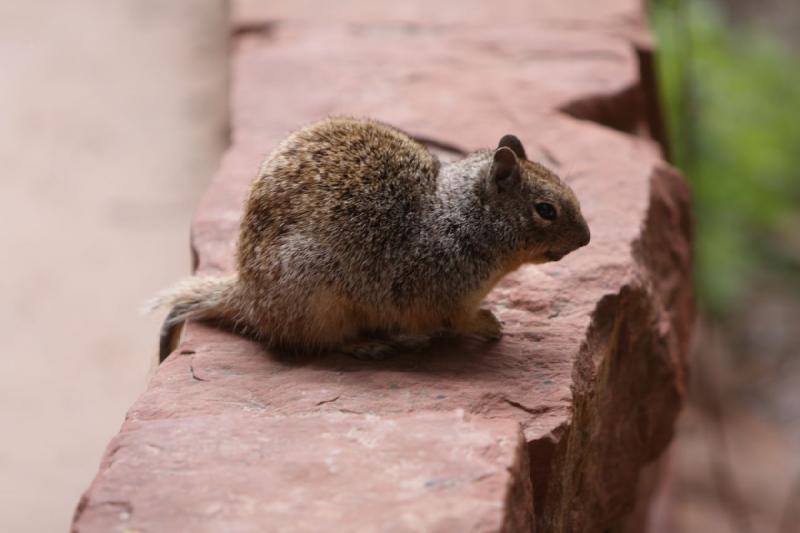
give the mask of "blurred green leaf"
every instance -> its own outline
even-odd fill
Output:
[[[652,3],[651,17],[659,42],[658,69],[673,152],[673,162],[687,174],[693,187],[697,222],[695,275],[700,302],[707,311],[719,315],[739,304],[755,274],[771,270],[782,276],[796,276],[799,272],[785,265],[798,265],[798,257],[785,257],[778,236],[787,232],[786,226],[796,219],[800,194],[800,62],[789,54],[769,33],[754,28],[734,26],[726,22],[715,5],[708,1],[659,0]]]

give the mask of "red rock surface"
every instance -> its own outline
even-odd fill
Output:
[[[108,478],[94,496],[105,503],[80,509],[82,529],[113,531],[121,525],[137,531],[265,531],[291,531],[318,532],[333,524],[347,524],[346,531],[369,531],[384,524],[387,531],[471,531],[523,530],[532,524],[532,514],[506,515],[503,494],[508,498],[508,506],[528,510],[531,488],[524,440],[516,424],[506,420],[488,420],[459,413],[427,413],[396,417],[325,412],[301,417],[262,416],[257,409],[221,417],[200,415],[139,425],[117,436],[103,465]],[[130,494],[130,498],[116,500],[120,490]],[[154,469],[154,462],[165,467]]]
[[[248,1],[237,5],[238,31],[233,54],[233,144],[194,218],[192,243],[199,271],[209,273],[232,270],[237,227],[246,190],[263,156],[291,129],[329,114],[370,115],[417,134],[469,150],[493,144],[503,133],[517,133],[531,154],[559,171],[576,191],[592,231],[592,244],[557,263],[526,267],[508,277],[489,297],[489,305],[505,323],[505,337],[495,345],[464,339],[381,362],[361,362],[337,354],[287,361],[242,338],[200,324],[190,324],[177,351],[164,363],[128,416],[75,516],[75,531],[103,531],[115,528],[169,530],[186,523],[193,530],[218,530],[224,522],[245,530],[420,531],[528,531],[533,510],[538,531],[569,532],[641,527],[632,518],[642,470],[658,458],[670,439],[683,394],[685,352],[693,314],[690,284],[688,191],[682,179],[662,161],[660,146],[648,138],[656,119],[638,63],[646,36],[637,2],[617,0],[600,8],[560,3],[496,2],[497,17],[488,16],[484,3],[441,2],[424,18],[412,18],[414,4],[393,3],[392,14],[353,0],[330,12],[302,12],[303,4],[276,2],[263,9]],[[333,456],[347,469],[347,474],[283,467],[284,457],[300,463]],[[419,482],[441,477],[462,480],[440,491]],[[367,454],[350,433],[357,425],[373,446]],[[516,454],[516,423],[521,427],[527,454]],[[329,505],[331,487],[339,485],[341,510]],[[227,511],[212,520],[203,518],[208,507]],[[398,499],[400,488],[409,491],[409,500]],[[244,472],[242,461],[262,474]]]

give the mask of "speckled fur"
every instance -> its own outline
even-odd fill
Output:
[[[247,202],[238,245],[238,275],[223,279],[194,278],[164,295],[159,303],[181,306],[182,312],[174,313],[174,322],[188,318],[215,319],[268,344],[304,350],[341,348],[374,336],[425,335],[444,328],[491,337],[499,335],[499,322],[487,311],[479,312],[481,300],[502,277],[525,263],[554,260],[588,242],[589,234],[575,195],[556,175],[539,164],[520,158],[518,164],[520,180],[509,190],[504,190],[491,178],[494,150],[477,151],[454,163],[443,164],[423,146],[400,131],[375,121],[333,117],[290,134],[265,161]],[[549,202],[558,209],[556,221],[544,220],[534,209],[536,202]]]

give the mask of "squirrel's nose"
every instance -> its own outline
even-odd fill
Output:
[[[580,238],[578,243],[578,247],[582,247],[587,245],[590,241],[591,237],[591,233],[589,229],[588,224],[583,220],[581,226]]]

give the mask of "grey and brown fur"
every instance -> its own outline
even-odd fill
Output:
[[[480,150],[452,163],[444,163],[405,133],[375,121],[333,117],[294,132],[269,155],[252,187],[241,226],[238,248],[238,274],[222,278],[189,278],[161,296],[156,304],[173,306],[167,327],[187,319],[211,319],[272,346],[298,350],[340,350],[363,356],[378,356],[409,339],[423,339],[437,331],[447,330],[490,338],[500,337],[501,324],[490,311],[479,308],[484,297],[502,277],[524,264],[556,260],[589,242],[589,231],[573,191],[552,172],[527,158],[521,143],[512,135],[504,136],[496,150]],[[555,220],[549,220],[539,213],[544,202],[554,208]]]

